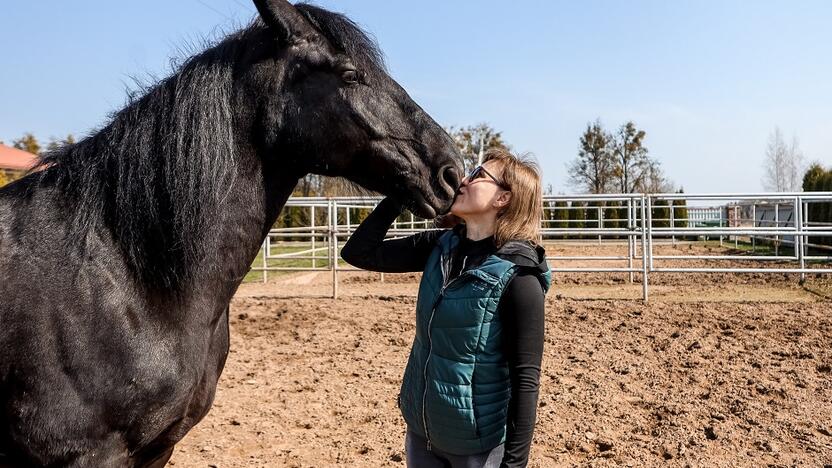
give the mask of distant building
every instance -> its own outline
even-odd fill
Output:
[[[38,158],[36,155],[11,147],[0,144],[0,173],[6,176],[5,180],[14,180],[22,176],[37,164]]]

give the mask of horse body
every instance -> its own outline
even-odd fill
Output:
[[[228,304],[244,272],[256,255],[263,226],[249,223],[247,231],[233,218],[221,226],[221,242],[205,262],[206,267],[193,281],[200,285],[186,295],[150,295],[138,288],[116,242],[106,231],[90,231],[84,241],[86,255],[60,251],[67,233],[55,230],[60,214],[59,191],[39,190],[23,204],[7,193],[0,197],[0,220],[16,220],[2,225],[0,238],[0,271],[13,273],[0,282],[0,323],[5,324],[0,339],[0,397],[5,411],[0,413],[0,453],[22,464],[96,466],[143,466],[166,454],[208,412],[229,348]],[[21,296],[18,292],[34,283],[40,294]],[[206,268],[222,257],[224,269]],[[228,212],[238,218],[251,216],[244,210]],[[238,202],[238,206],[257,206]]]
[[[341,175],[366,188],[399,198],[426,218],[449,208],[460,171],[458,153],[452,141],[381,68],[366,37],[347,18],[310,6],[295,7],[282,0],[254,0],[262,20],[189,60],[179,71],[121,110],[101,131],[44,158],[44,168],[0,190],[0,466],[164,466],[177,442],[209,411],[229,347],[228,304],[298,180],[308,173]]]

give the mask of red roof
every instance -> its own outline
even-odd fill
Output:
[[[0,169],[6,169],[26,171],[30,169],[37,164],[37,156],[22,150],[0,144]]]

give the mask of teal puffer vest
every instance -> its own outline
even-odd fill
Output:
[[[508,403],[511,394],[508,365],[502,351],[502,324],[498,315],[498,303],[506,286],[514,276],[518,267],[512,262],[492,254],[479,264],[446,283],[452,253],[459,241],[458,235],[451,230],[442,235],[427,262],[418,292],[416,334],[404,375],[399,400],[400,409],[409,429],[426,438],[429,444],[445,452],[458,455],[470,455],[490,450],[505,441]],[[545,292],[548,288],[550,276],[548,270],[540,278]]]

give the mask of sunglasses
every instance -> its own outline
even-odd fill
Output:
[[[483,165],[479,165],[472,169],[467,178],[469,182],[473,181],[480,178],[490,177],[499,187],[507,191],[510,191],[510,188],[503,182],[498,179],[492,174],[485,169]]]

